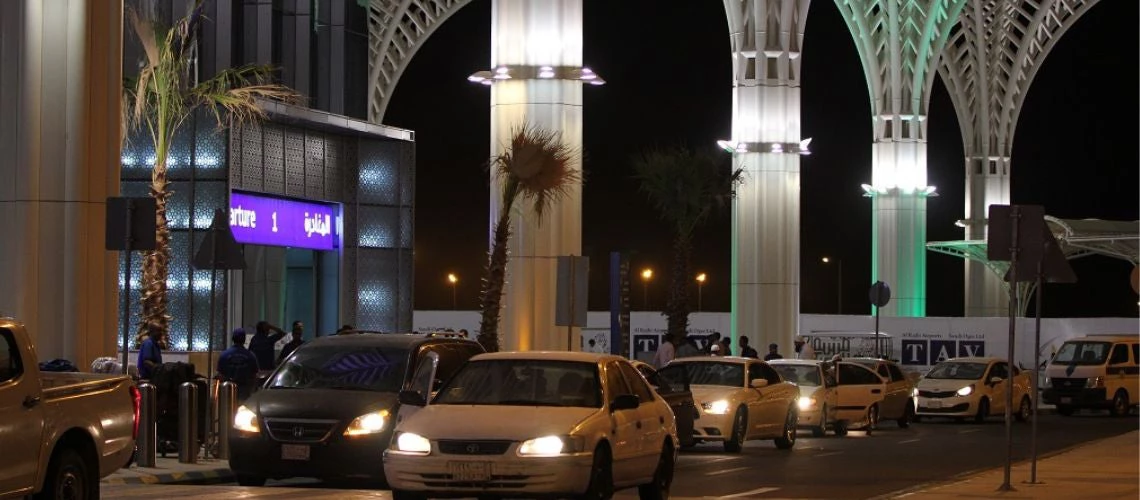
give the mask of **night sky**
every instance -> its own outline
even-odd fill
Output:
[[[584,88],[584,167],[587,177],[583,205],[583,251],[591,257],[591,311],[608,309],[608,256],[611,251],[631,251],[634,270],[652,266],[657,275],[649,288],[651,309],[664,306],[671,234],[632,179],[631,155],[653,146],[686,145],[693,148],[715,148],[715,140],[729,138],[731,122],[731,55],[724,6],[718,1],[593,0],[585,2],[585,63],[607,80],[606,86]],[[1042,204],[1048,214],[1062,218],[1140,219],[1138,132],[1138,24],[1140,1],[1101,0],[1057,43],[1033,82],[1018,123],[1013,150],[1013,203]],[[415,309],[451,309],[451,290],[445,278],[447,272],[459,274],[458,308],[477,309],[479,276],[486,259],[488,221],[489,91],[465,77],[490,65],[490,0],[476,0],[443,24],[416,55],[398,85],[383,122],[416,131],[417,164]],[[811,3],[804,45],[802,88],[802,135],[813,138],[811,155],[802,159],[801,312],[836,313],[836,269],[819,262],[822,255],[843,261],[843,313],[868,314],[867,289],[870,283],[870,202],[858,187],[871,179],[871,120],[866,85],[854,43],[833,2],[818,0]],[[928,202],[928,241],[963,239],[963,230],[953,224],[964,216],[964,168],[961,137],[950,98],[937,78],[930,101],[928,175],[940,195]],[[1080,283],[1045,286],[1044,316],[1135,316],[1137,297],[1127,282],[1131,266],[1123,261],[1097,256],[1072,261]],[[724,210],[697,233],[693,265],[710,276],[703,292],[704,311],[729,311],[730,213]],[[930,252],[927,263],[927,315],[960,316],[963,310],[963,266],[960,259]],[[641,284],[635,281],[633,308],[642,309]]]

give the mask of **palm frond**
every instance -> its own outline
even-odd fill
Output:
[[[640,190],[647,195],[651,203],[663,219],[671,223],[679,234],[687,236],[715,210],[724,206],[734,197],[735,189],[740,181],[742,170],[727,167],[721,159],[709,153],[692,151],[679,147],[657,149],[644,152],[634,159],[635,178],[640,181]]]
[[[492,161],[500,178],[516,182],[519,194],[530,202],[536,217],[540,221],[548,208],[566,196],[582,179],[581,171],[574,167],[577,153],[561,141],[561,134],[524,123],[512,129],[510,145]]]
[[[190,89],[189,96],[194,105],[203,105],[211,111],[220,126],[238,126],[264,118],[264,112],[257,104],[257,99],[267,99],[293,104],[301,101],[302,96],[291,88],[272,82],[273,68],[262,65],[247,65],[221,71],[211,79],[202,82]]]
[[[134,8],[128,7],[127,14],[146,56],[146,61],[148,66],[154,67],[159,64],[159,49],[156,37],[156,32],[155,25],[151,22],[142,18]]]

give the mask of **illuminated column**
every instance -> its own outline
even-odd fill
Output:
[[[873,130],[872,161],[872,183],[862,185],[866,195],[872,198],[872,281],[885,281],[892,290],[892,301],[881,311],[883,315],[918,317],[925,316],[926,198],[934,194],[934,186],[927,186],[926,130],[929,96],[938,57],[966,0],[835,0],[851,32],[861,59],[870,92]]]
[[[939,72],[955,107],[964,145],[966,174],[965,195],[965,219],[958,223],[965,228],[967,240],[985,240],[988,205],[1011,203],[1010,192],[1012,142],[1020,110],[1037,70],[1056,42],[1097,0],[1035,0],[1013,3],[1002,0],[970,0],[963,9],[959,24],[955,25],[941,58]],[[1008,290],[1004,281],[982,263],[965,259],[965,316],[1003,316],[1008,314]]]
[[[26,323],[41,359],[66,358],[85,369],[95,357],[115,355],[117,332],[116,253],[104,250],[105,198],[118,193],[120,123],[122,3],[85,0],[8,0],[0,2],[0,101],[0,214],[0,275],[6,280],[0,288],[0,315],[8,315]]]
[[[799,326],[800,222],[800,154],[807,154],[807,140],[800,141],[800,58],[809,0],[725,0],[733,54],[733,116],[731,140],[719,142],[721,146],[734,154],[732,168],[743,168],[742,184],[737,188],[733,206],[733,242],[731,335],[735,346],[740,335],[748,335],[753,345],[762,346],[777,342],[785,352],[790,349]]]
[[[563,75],[571,68],[580,68],[582,64],[582,0],[494,0],[492,4],[492,48],[491,63],[494,73],[491,88],[491,157],[498,155],[507,147],[512,132],[525,123],[563,134],[560,139],[574,151],[582,151],[582,82]],[[517,202],[500,327],[500,347],[504,350],[567,350],[566,327],[555,327],[557,257],[563,255],[581,255],[581,183],[569,190],[568,195],[545,212],[540,225],[524,199]],[[501,208],[499,183],[492,171],[489,239]],[[577,351],[579,332],[572,334],[571,346]],[[573,168],[581,170],[580,155],[575,155]]]

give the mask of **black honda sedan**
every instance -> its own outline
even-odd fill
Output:
[[[370,333],[363,332],[318,338],[299,347],[270,375],[260,390],[241,403],[231,423],[229,464],[241,486],[260,486],[269,478],[310,477],[325,480],[348,480],[383,481],[382,455],[389,443],[399,409],[397,394],[406,389],[428,393],[448,378],[471,357],[484,351],[478,343],[449,335]]]

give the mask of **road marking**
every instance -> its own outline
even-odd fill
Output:
[[[718,470],[720,471],[714,471],[706,473],[705,475],[709,476],[726,474],[740,471],[749,469],[751,467],[737,467],[737,468]]]
[[[722,496],[717,498],[723,499],[744,497],[748,497],[765,493],[779,490],[779,488],[773,487],[765,487],[749,491]]]
[[[736,460],[742,458],[738,456],[730,456],[728,457],[719,457],[693,462],[683,464],[679,464],[675,467],[693,467],[698,466],[731,460]]]
[[[823,457],[836,455],[844,453],[841,451],[836,451],[834,452],[826,453],[815,455],[811,458],[819,458]]]
[[[915,442],[920,441],[920,439],[910,439],[912,440],[907,440],[901,441],[897,444],[903,444]]]
[[[961,434],[963,434],[977,432],[981,430],[982,429],[965,429],[967,430],[962,430],[958,432]]]

